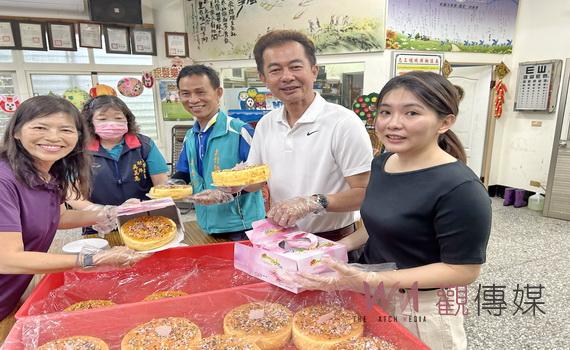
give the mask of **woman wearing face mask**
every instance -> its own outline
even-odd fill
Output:
[[[90,210],[97,207],[90,204],[105,205],[119,205],[130,199],[144,200],[151,187],[165,182],[168,178],[168,167],[165,160],[152,139],[139,133],[135,120],[135,116],[123,101],[115,96],[104,95],[96,97],[84,105],[82,114],[87,123],[91,139],[86,148],[93,156],[91,193],[89,201],[67,201],[73,208]],[[85,233],[90,234],[94,232],[88,228]]]

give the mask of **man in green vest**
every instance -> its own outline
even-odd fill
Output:
[[[220,99],[223,93],[218,74],[212,68],[198,64],[184,67],[177,76],[177,84],[180,100],[185,110],[192,114],[195,120],[194,127],[187,132],[173,178],[181,179],[192,185],[194,194],[204,193],[208,195],[196,197],[204,199],[196,203],[196,216],[199,225],[206,233],[231,240],[239,240],[248,239],[244,231],[251,230],[252,222],[265,218],[265,212],[261,191],[240,193],[234,197],[215,188],[212,184],[212,171],[232,168],[237,164],[247,160],[254,131],[253,127],[243,121],[228,116],[220,110]],[[210,205],[219,198],[229,197],[230,202]]]

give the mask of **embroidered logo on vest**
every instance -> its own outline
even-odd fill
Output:
[[[138,160],[137,162],[132,165],[133,176],[135,181],[138,182],[142,182],[140,181],[147,178],[146,173],[146,162],[143,160]]]
[[[219,150],[215,148],[213,161],[214,163],[214,171],[220,171],[221,169],[219,163]]]

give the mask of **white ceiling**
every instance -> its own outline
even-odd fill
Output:
[[[0,9],[13,9],[20,10],[24,9],[45,10],[56,10],[75,13],[86,13],[86,6],[84,0],[19,0],[15,1],[11,0],[0,0]]]

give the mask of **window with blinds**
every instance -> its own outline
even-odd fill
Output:
[[[42,51],[24,50],[23,52],[24,62],[29,63],[64,63],[85,64],[89,64],[89,57],[88,48],[78,47],[76,51],[57,51],[53,50],[47,51]]]
[[[78,88],[87,92],[94,85],[92,82],[95,77],[84,74],[60,74],[56,75],[50,74],[31,74],[31,80],[34,95],[56,94],[61,96],[67,90],[71,88]],[[157,122],[155,117],[154,106],[154,96],[151,89],[145,89],[143,93],[137,97],[126,97],[118,94],[118,97],[122,99],[133,113],[140,128],[141,133],[152,138],[156,142],[158,142]],[[97,74],[96,78],[99,84],[103,84],[108,85],[116,89],[117,82],[124,77],[133,77],[137,76],[135,73],[131,74],[126,73],[121,75],[105,74]]]
[[[50,64],[44,68],[32,68],[31,72],[26,74],[32,89],[30,96],[42,95],[51,93],[61,96],[67,89],[78,88],[87,92],[96,84],[106,84],[116,89],[118,81],[125,77],[132,77],[140,79],[143,69],[152,70],[153,57],[147,55],[107,54],[105,47],[101,49],[89,49],[78,46],[77,51],[42,51],[24,50],[21,55],[13,55],[13,50],[0,50],[0,64],[7,63],[8,67],[6,70],[10,70],[13,62],[19,67],[23,66],[25,71],[27,63],[32,67],[41,67],[37,64]],[[160,146],[159,133],[157,129],[158,121],[155,114],[154,94],[152,89],[145,89],[141,96],[131,97],[119,96],[133,112],[140,127],[142,133],[152,138]],[[17,90],[14,86],[17,78],[14,72],[0,72],[0,95],[13,95]],[[0,112],[0,128],[4,124],[8,117],[6,113]],[[104,73],[96,72],[101,70],[101,65],[105,65]],[[126,67],[136,66],[135,71],[127,72],[131,69]],[[58,68],[60,64],[62,69]]]
[[[12,51],[10,50],[0,50],[0,63],[11,63],[13,60],[12,55]]]
[[[55,94],[62,97],[65,91],[71,88],[80,88],[80,89],[88,92],[92,85],[92,79],[90,74],[32,74],[30,75],[32,86],[34,96],[40,95]]]

